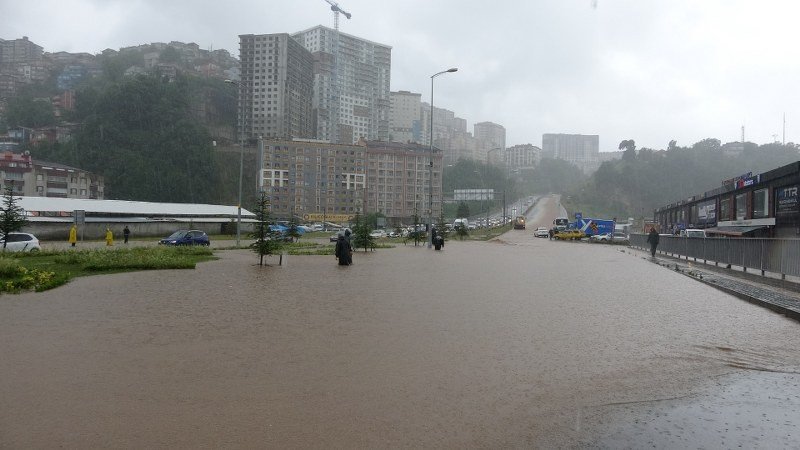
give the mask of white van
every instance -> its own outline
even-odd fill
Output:
[[[701,229],[683,229],[685,230],[680,230],[680,236],[684,237],[695,238],[703,238],[707,237],[706,234],[705,230]]]
[[[453,225],[453,229],[457,229],[458,226],[462,226],[466,229],[469,229],[469,223],[467,218],[458,218],[454,220]]]

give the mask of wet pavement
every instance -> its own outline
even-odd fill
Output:
[[[688,448],[798,448],[800,341],[798,323],[612,246],[533,238],[535,226],[548,226],[558,209],[554,199],[542,199],[529,215],[528,230],[509,232],[490,242],[448,242],[443,252],[411,246],[355,254],[353,267],[337,266],[333,256],[288,257],[284,266],[258,267],[255,254],[241,250],[219,252],[220,260],[201,264],[193,271],[140,272],[81,278],[51,292],[0,297],[0,448],[81,447],[438,448],[513,447]]]

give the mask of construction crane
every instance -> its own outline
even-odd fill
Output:
[[[324,0],[330,5],[330,9],[334,12],[334,29],[338,31],[339,27],[339,13],[342,13],[347,19],[351,19],[351,13],[347,12],[340,7],[337,3],[331,0]]]

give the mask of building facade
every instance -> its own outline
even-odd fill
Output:
[[[748,173],[723,181],[721,187],[657,209],[654,213],[654,220],[659,226],[662,233],[670,233],[687,228],[703,228],[709,236],[761,236],[790,238],[797,238],[800,234],[800,161],[760,174]]]
[[[590,172],[599,168],[599,135],[561,134],[543,134],[542,141],[542,156],[557,159],[564,160],[574,164],[581,168],[585,172]]]
[[[241,80],[239,84],[239,122],[249,140],[260,137],[289,139],[294,138],[310,138],[314,136],[314,127],[312,109],[314,87],[313,74],[314,61],[312,54],[288,35],[289,34],[240,35]]]
[[[357,145],[334,144],[319,140],[266,141],[261,182],[270,199],[272,216],[281,219],[295,217],[303,221],[346,223],[351,221],[356,214],[383,213],[390,224],[411,224],[414,216],[427,217],[428,205],[432,199],[434,217],[441,215],[442,165],[441,151],[433,150],[433,178],[430,178],[430,148],[420,145],[361,140]],[[429,189],[433,179],[433,192]]]
[[[487,162],[489,158],[488,154],[491,150],[499,148],[506,149],[506,129],[501,125],[491,122],[480,122],[473,125],[473,133],[475,138],[479,141],[481,149],[477,159],[481,161]]]
[[[288,219],[294,216],[308,221],[348,222],[350,217],[363,210],[363,202],[366,183],[366,146],[332,144],[325,141],[315,140],[278,140],[265,142],[265,149],[261,181],[270,199],[272,218]]]
[[[103,177],[80,169],[60,164],[33,160],[28,154],[19,154],[7,151],[0,154],[0,176],[3,181],[3,189],[10,185],[15,195],[29,196],[87,199],[104,199],[104,182]]]
[[[344,33],[322,26],[317,26],[291,35],[314,56],[314,98],[313,103],[317,139],[344,144],[352,144],[361,139],[387,141],[389,136],[390,89],[391,63],[391,47]]]
[[[421,119],[422,102],[421,101],[421,94],[407,91],[390,92],[390,94],[389,137],[389,142],[412,143],[422,143],[422,133],[423,129]]]
[[[428,218],[432,207],[432,218],[439,218],[442,211],[442,152],[435,148],[432,153],[429,147],[413,143],[409,144],[372,141],[365,143],[367,158],[367,180],[365,194],[365,213],[375,212],[385,214],[389,225],[412,224],[415,216],[421,219]],[[430,164],[433,159],[432,171]]]
[[[541,159],[541,149],[530,144],[522,144],[507,148],[505,152],[505,162],[509,172],[514,173],[519,171],[532,170],[537,166]]]

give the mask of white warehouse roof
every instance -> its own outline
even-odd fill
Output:
[[[237,214],[237,206],[201,204],[179,203],[164,203],[118,200],[105,200],[24,196],[18,198],[18,205],[24,209],[31,216],[46,216],[71,214],[74,210],[83,210],[88,215],[100,216],[105,215],[123,215],[171,218],[182,217],[202,218],[217,217],[235,218]],[[242,207],[241,213],[243,218],[253,219],[255,215]]]

